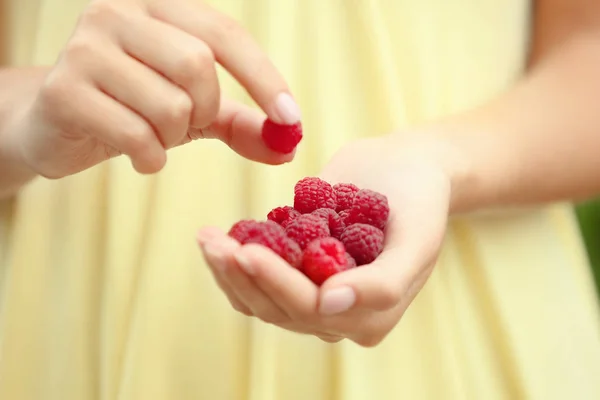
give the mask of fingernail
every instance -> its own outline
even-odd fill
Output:
[[[334,315],[346,311],[352,307],[356,300],[356,296],[352,288],[348,287],[341,287],[327,291],[322,297],[319,312],[324,315]]]
[[[199,244],[202,245],[206,244],[208,241],[212,236],[210,233],[203,230],[200,230],[197,234],[196,239]]]
[[[216,259],[221,259],[223,255],[223,251],[219,248],[219,246],[209,242],[209,243],[204,244],[204,250],[207,255],[211,258]]]
[[[276,111],[281,120],[281,123],[285,124],[292,125],[296,123],[301,120],[300,108],[290,94],[286,93],[280,93],[277,98],[275,104]]]
[[[234,256],[234,257],[242,270],[246,272],[249,275],[254,275],[254,269],[251,264],[247,257],[242,254],[238,253],[237,252]]]

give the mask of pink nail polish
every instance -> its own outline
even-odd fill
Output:
[[[289,93],[280,93],[277,98],[275,104],[276,111],[280,119],[282,124],[293,125],[301,120],[301,114],[300,109],[296,102]]]
[[[321,299],[321,303],[319,308],[319,312],[324,315],[332,315],[344,312],[350,309],[354,304],[356,300],[356,296],[353,289],[349,287],[338,287],[325,292]]]

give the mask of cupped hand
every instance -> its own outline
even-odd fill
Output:
[[[233,20],[197,0],[94,0],[84,11],[71,38],[36,94],[25,103],[11,127],[11,143],[26,165],[38,174],[51,178],[58,178],[81,171],[109,158],[122,154],[129,156],[135,169],[141,173],[152,173],[161,169],[166,161],[166,149],[199,138],[218,138],[244,157],[260,162],[278,164],[292,160],[293,153],[282,155],[270,151],[261,140],[261,126],[265,117],[251,108],[230,100],[222,99],[216,65],[220,64],[244,87],[269,118],[278,123],[293,124],[299,120],[299,111],[282,76],[248,33]]]
[[[255,244],[241,245],[217,228],[204,228],[199,235],[199,242],[213,275],[235,309],[243,313],[292,331],[314,335],[331,343],[346,338],[364,346],[373,346],[381,342],[398,322],[429,276],[436,261],[445,233],[450,201],[450,179],[425,145],[410,144],[397,135],[358,141],[343,148],[324,169],[320,177],[331,183],[346,182],[386,194],[391,209],[384,250],[373,263],[333,275],[319,288],[296,269],[292,268],[270,250]]]

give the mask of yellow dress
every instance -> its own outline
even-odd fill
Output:
[[[0,205],[0,400],[389,400],[600,399],[600,329],[596,298],[575,220],[568,205],[453,220],[440,262],[429,282],[390,337],[376,349],[362,349],[350,343],[327,345],[314,338],[293,334],[235,314],[214,284],[193,240],[198,227],[209,223],[227,227],[240,217],[263,217],[274,206],[290,202],[293,183],[302,176],[315,174],[341,145],[355,138],[386,133],[417,122],[474,106],[505,90],[522,73],[528,38],[529,2],[524,0],[214,0],[210,3],[241,21],[263,45],[290,82],[303,110],[306,136],[294,163],[276,168],[245,162],[217,141],[198,142],[170,152],[167,168],[155,177],[136,176],[126,159],[119,159],[61,181],[37,180],[16,199]],[[10,0],[9,14],[12,48],[8,57],[15,65],[52,63],[88,0]],[[225,76],[223,86],[230,95],[247,100],[247,96]]]

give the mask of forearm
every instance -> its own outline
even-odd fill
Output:
[[[15,193],[24,185],[36,176],[19,157],[16,146],[14,125],[20,115],[28,105],[39,87],[47,71],[45,68],[19,68],[17,69],[0,69],[0,189],[0,198],[5,198]]]
[[[448,156],[447,165],[453,180],[453,196],[452,207],[454,211],[468,211],[482,207],[499,206],[526,205],[557,201],[583,199],[600,192],[600,36],[591,33],[574,37],[551,55],[540,61],[516,87],[488,105],[445,122],[443,128],[447,134],[438,138],[450,149],[452,156]]]

